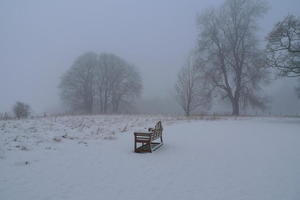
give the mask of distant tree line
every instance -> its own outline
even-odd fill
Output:
[[[249,107],[263,110],[267,109],[268,99],[264,94],[263,86],[269,82],[270,69],[277,69],[280,76],[291,77],[300,77],[300,18],[290,15],[286,16],[282,21],[278,22],[266,38],[267,46],[263,49],[257,36],[258,28],[258,21],[266,12],[268,7],[265,0],[226,0],[221,6],[206,10],[197,17],[198,35],[196,48],[188,57],[185,63],[179,71],[175,85],[175,98],[187,116],[196,113],[204,113],[211,108],[213,102],[225,102],[231,105],[233,115],[240,115],[240,111]],[[142,89],[142,83],[141,78],[135,67],[116,55],[104,53],[99,55],[90,52],[79,56],[71,67],[63,76],[60,85],[62,99],[72,112],[93,113],[118,113],[131,110],[134,100],[140,96]],[[297,91],[300,98],[300,86]]]
[[[113,54],[101,53],[103,54],[98,55],[92,52],[88,52],[78,57],[68,71],[63,76],[60,83],[61,97],[64,102],[73,112],[89,113],[116,113],[129,111],[135,99],[140,96],[142,89],[142,83],[140,75],[133,65]]]

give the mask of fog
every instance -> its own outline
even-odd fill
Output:
[[[62,105],[59,96],[58,86],[62,75],[72,64],[75,59],[81,54],[88,51],[93,51],[97,53],[107,52],[116,54],[135,65],[140,72],[143,80],[143,92],[142,99],[150,103],[159,99],[163,102],[167,102],[173,99],[172,92],[179,68],[182,66],[187,55],[196,45],[197,35],[196,17],[203,9],[220,4],[221,0],[210,1],[206,0],[173,1],[169,0],[155,1],[128,0],[124,1],[110,0],[79,1],[67,0],[38,1],[30,0],[25,1],[3,0],[0,3],[0,88],[1,92],[0,101],[0,112],[9,112],[16,101],[23,101],[29,104],[35,113],[50,112],[60,112]],[[299,82],[295,79],[284,78],[271,83],[265,90],[272,100],[269,111],[276,114],[293,114],[300,113],[300,102],[293,89]],[[288,14],[299,14],[300,0],[275,1],[269,0],[270,10],[260,22],[261,27],[259,35],[263,45],[265,36],[270,32],[275,23]],[[167,112],[176,107],[176,112],[181,110],[172,103],[161,103],[161,107],[165,107]]]

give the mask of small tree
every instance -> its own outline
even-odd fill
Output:
[[[27,118],[29,116],[30,112],[30,106],[22,102],[16,102],[16,103],[13,108],[13,111],[15,115],[17,118],[18,119],[23,118]]]
[[[199,109],[206,110],[210,107],[211,94],[207,88],[205,88],[204,79],[201,75],[200,69],[196,64],[195,66],[195,61],[192,55],[190,55],[185,65],[181,69],[178,74],[177,81],[175,85],[175,91],[176,99],[178,103],[182,108],[188,117],[191,113],[191,112],[195,111]]]
[[[267,44],[268,62],[269,66],[273,67],[278,69],[281,76],[294,77],[300,77],[300,18],[296,18],[296,17],[292,15],[287,15],[282,21],[278,22],[270,33],[267,37]]]

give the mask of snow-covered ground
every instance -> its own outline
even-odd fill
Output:
[[[125,115],[109,115],[107,116],[81,116],[48,118],[14,121],[0,121],[0,199],[6,200],[22,199],[26,200],[59,199],[102,199],[109,200],[128,199],[132,200],[139,199],[181,199],[197,200],[202,199],[213,200],[217,199],[270,200],[300,200],[300,119],[284,118],[245,118],[241,119],[225,118],[218,120],[187,120],[174,117]],[[153,125],[158,120],[162,120],[164,127],[164,145],[153,153],[138,154],[133,152],[133,131],[142,130]]]

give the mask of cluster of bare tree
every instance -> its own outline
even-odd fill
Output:
[[[199,34],[196,50],[188,57],[187,61],[178,74],[177,81],[175,85],[176,99],[187,116],[194,112],[206,112],[211,106],[214,98],[231,103],[232,109],[232,115],[239,115],[241,109],[250,106],[265,110],[267,101],[262,94],[262,86],[268,82],[269,68],[270,66],[279,70],[280,75],[294,77],[300,77],[300,18],[289,15],[276,25],[267,38],[267,43],[266,51],[260,48],[256,33],[258,29],[257,20],[267,11],[267,3],[263,0],[226,0],[221,6],[206,10],[197,19]],[[62,100],[74,111],[89,113],[116,113],[121,112],[131,107],[131,102],[140,95],[142,88],[141,78],[135,68],[119,57],[112,54],[96,54],[91,52],[81,55],[63,77],[60,85]],[[300,88],[298,90],[300,97]]]
[[[191,83],[189,78],[184,80],[184,84],[181,83],[183,79],[181,78],[185,73],[185,66],[179,73],[179,77],[176,87],[177,95],[181,100],[179,101],[180,105],[188,105],[192,102],[196,105],[200,103],[198,95],[205,97],[201,99],[209,99],[213,93],[213,97],[219,97],[230,102],[232,106],[232,115],[239,115],[241,105],[245,107],[249,105],[260,108],[265,108],[265,98],[260,95],[261,85],[267,77],[266,58],[263,50],[258,48],[258,41],[256,37],[257,25],[257,19],[265,13],[266,9],[266,5],[264,1],[248,0],[226,0],[225,3],[218,8],[207,10],[198,17],[199,35],[195,69],[193,68],[191,73],[194,77],[199,72],[203,80],[202,83],[205,87],[204,93],[198,92],[199,86],[195,87],[186,87],[182,85]],[[192,110],[196,106],[191,106],[186,108]],[[186,110],[186,115],[190,112]]]
[[[135,67],[119,57],[115,55],[105,53],[98,55],[92,52],[89,52],[79,56],[69,70],[63,76],[60,84],[61,94],[61,98],[72,111],[86,113],[115,113],[128,111],[134,99],[140,96],[142,89],[142,82],[139,74],[136,70]]]

